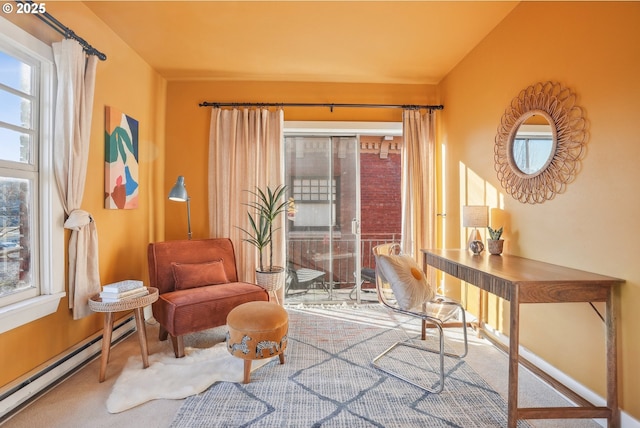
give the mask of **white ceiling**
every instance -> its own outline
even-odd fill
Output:
[[[87,6],[157,71],[169,80],[213,79],[220,80],[374,83],[405,84],[436,84],[482,40],[519,2],[512,1],[255,1],[84,1]]]

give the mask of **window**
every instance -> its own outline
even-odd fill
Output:
[[[548,138],[536,137],[531,138],[518,136],[513,143],[513,150],[514,160],[519,169],[526,174],[533,174],[541,170],[547,163],[552,153],[553,141],[551,137]]]
[[[293,230],[326,230],[331,226],[336,227],[336,208],[339,202],[337,198],[338,178],[331,179],[314,177],[293,177],[291,189],[297,212],[292,226]]]
[[[37,210],[38,168],[38,122],[36,113],[38,108],[38,87],[36,78],[39,74],[38,63],[27,57],[23,59],[0,50],[0,242],[0,301],[3,306],[9,303],[39,294],[38,273],[38,253],[34,239],[35,224],[33,214]]]
[[[59,256],[64,251],[63,214],[53,175],[52,144],[52,114],[53,64],[51,47],[39,41],[0,17],[0,333],[26,323],[55,311],[64,292],[64,258]],[[56,261],[52,254],[58,254]]]
[[[526,122],[519,126],[512,147],[513,159],[519,170],[526,174],[534,174],[542,170],[553,157],[554,147],[553,137],[551,127],[548,123],[542,124],[530,124]],[[538,116],[532,116],[531,120]]]

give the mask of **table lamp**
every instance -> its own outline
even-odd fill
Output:
[[[474,229],[470,235],[467,244],[467,248],[471,250],[474,254],[478,255],[483,251],[484,247],[480,234],[477,229],[478,227],[485,228],[488,226],[488,206],[472,205],[466,205],[462,207],[463,209],[463,227],[473,227]]]

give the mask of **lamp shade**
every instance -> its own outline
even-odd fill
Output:
[[[488,206],[467,205],[462,207],[463,209],[463,227],[475,227],[475,228],[488,226]]]
[[[171,190],[168,196],[169,200],[184,202],[188,200],[188,194],[184,182],[184,177],[179,175],[175,184]]]

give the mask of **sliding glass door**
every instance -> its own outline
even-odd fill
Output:
[[[285,300],[315,303],[347,301],[358,301],[361,263],[359,233],[360,205],[359,142],[358,136],[300,135],[287,135],[285,139],[286,157],[286,179],[290,196],[286,230],[287,244],[288,276],[285,293]]]

